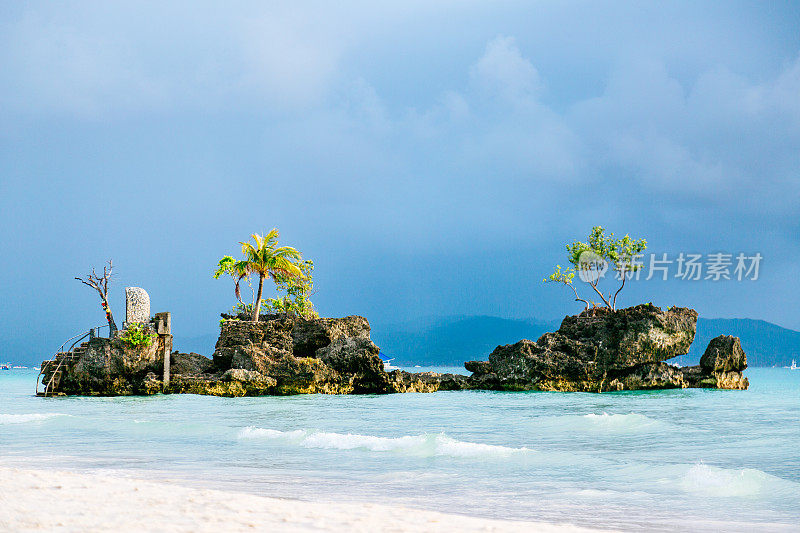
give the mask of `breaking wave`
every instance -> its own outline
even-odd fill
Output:
[[[589,414],[582,416],[588,422],[591,427],[624,430],[634,430],[658,427],[660,422],[641,414],[636,413],[622,414],[611,414],[604,412],[601,414]]]
[[[65,416],[71,416],[60,413],[40,413],[18,414],[4,414],[0,413],[0,425],[18,424],[45,420],[56,417]]]
[[[691,466],[681,478],[679,484],[682,489],[687,492],[705,496],[724,497],[748,497],[768,493],[772,495],[783,493],[787,495],[800,496],[800,486],[796,483],[770,475],[760,470],[748,468],[740,469],[726,469],[700,463]]]
[[[664,429],[668,424],[637,413],[617,414],[604,412],[600,414],[592,413],[584,415],[568,415],[544,417],[533,420],[532,425],[536,430],[542,431],[592,433],[610,434],[645,433]]]
[[[366,435],[308,431],[308,430],[281,431],[250,426],[242,429],[237,436],[243,440],[264,439],[307,448],[350,450],[361,450],[377,452],[392,452],[401,454],[428,457],[438,456],[461,457],[506,457],[531,452],[530,448],[518,448],[460,441],[447,436],[443,433],[395,437],[383,437]]]

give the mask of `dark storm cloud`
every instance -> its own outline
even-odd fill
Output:
[[[551,318],[575,309],[562,292],[539,281],[562,257],[563,241],[583,237],[594,223],[648,238],[654,251],[760,251],[765,257],[762,279],[751,284],[639,284],[627,298],[695,306],[706,316],[751,316],[800,328],[800,315],[794,310],[800,181],[800,39],[796,33],[799,10],[751,4],[671,4],[667,6],[505,3],[404,3],[382,6],[253,4],[116,5],[92,3],[52,6],[11,5],[0,12],[0,194],[4,272],[2,318],[13,338],[37,332],[54,341],[98,314],[91,296],[70,278],[111,256],[119,266],[117,313],[122,285],[146,286],[157,308],[170,308],[188,335],[213,331],[216,312],[232,304],[229,284],[209,278],[214,263],[250,233],[278,226],[286,240],[317,261],[317,304],[325,314],[361,313],[382,322],[421,314],[489,314]]]

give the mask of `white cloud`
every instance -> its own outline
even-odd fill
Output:
[[[510,100],[535,97],[541,93],[544,86],[537,70],[521,53],[512,37],[498,36],[487,44],[483,56],[470,68],[470,78],[473,84],[480,90],[485,91],[491,95],[497,95]]]
[[[602,95],[573,104],[567,116],[572,129],[591,150],[591,158],[604,172],[610,182],[618,179],[657,193],[673,193],[679,197],[701,199],[708,205],[726,204],[727,208],[745,210],[754,202],[777,203],[767,197],[776,193],[785,198],[800,193],[800,182],[790,169],[798,158],[796,148],[800,143],[800,116],[795,112],[800,96],[796,61],[772,79],[757,84],[719,65],[700,74],[693,84],[683,85],[668,73],[663,63],[651,61],[620,64],[612,75]],[[780,212],[789,206],[779,200]],[[773,188],[763,187],[768,182]]]
[[[347,144],[347,158],[330,158],[344,176],[364,158],[389,160],[394,171],[445,184],[467,180],[489,187],[511,187],[519,198],[538,187],[550,187],[554,196],[569,195],[585,183],[624,181],[651,193],[687,194],[740,207],[755,195],[741,195],[742,189],[766,195],[760,184],[775,186],[784,199],[796,194],[800,136],[800,57],[777,74],[757,82],[720,64],[706,69],[693,79],[677,78],[658,57],[618,60],[599,95],[570,103],[545,90],[545,77],[512,36],[490,38],[472,60],[459,58],[462,76],[453,75],[443,87],[412,70],[391,73],[390,79],[420,88],[421,100],[436,103],[409,110],[389,81],[369,78],[370,69],[352,58],[391,28],[378,11],[359,10],[357,24],[320,4],[314,9],[252,5],[245,16],[219,7],[188,13],[163,7],[140,10],[129,6],[112,18],[88,9],[43,10],[31,5],[25,15],[8,23],[0,37],[0,103],[8,113],[90,115],[113,119],[115,113],[195,113],[199,110],[270,118],[268,128],[307,137],[309,151],[330,138]],[[406,22],[414,18],[413,10],[395,6],[392,13]],[[440,54],[437,42],[415,53]],[[384,57],[388,48],[379,55],[364,55],[370,60]],[[298,132],[297,123],[310,124],[307,130]],[[381,65],[384,76],[392,66]],[[408,46],[394,41],[385,46]]]

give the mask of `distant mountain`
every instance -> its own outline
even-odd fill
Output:
[[[456,317],[433,318],[393,324],[372,323],[372,339],[379,346],[384,357],[394,358],[394,365],[460,366],[467,360],[486,359],[495,346],[513,343],[524,338],[536,340],[544,333],[559,328],[560,320],[546,321],[509,319],[487,316],[454,316]],[[793,358],[800,361],[800,332],[784,328],[762,320],[744,319],[708,319],[700,318],[695,339],[689,354],[670,360],[683,366],[697,364],[709,341],[718,335],[728,334],[740,337],[750,366],[788,366]],[[175,337],[175,349],[185,352],[193,351],[208,356],[213,354],[217,333],[191,338]]]
[[[497,345],[512,343],[522,338],[537,338],[547,331],[558,328],[560,321],[516,320],[485,316],[467,316],[461,317],[434,318],[396,324],[372,323],[371,338],[381,349],[382,357],[395,359],[393,365],[412,365],[461,366],[466,360],[485,358]],[[183,337],[175,335],[174,348],[182,352],[196,352],[210,357],[214,349],[218,334],[211,334],[195,337]]]
[[[698,364],[700,358],[711,339],[719,335],[726,334],[740,337],[743,348],[747,356],[749,366],[758,367],[787,366],[791,364],[792,359],[800,360],[800,332],[782,327],[762,320],[746,319],[706,319],[700,318],[698,322],[697,333],[689,354],[671,360],[685,366]]]
[[[559,328],[560,321],[517,320],[483,316],[441,318],[396,325],[382,325],[373,327],[372,338],[387,356],[396,358],[395,364],[406,365],[411,364],[453,366],[460,366],[466,360],[485,359],[497,345],[513,343],[524,338],[535,340],[544,333]],[[744,319],[709,319],[699,318],[697,332],[689,354],[675,358],[670,361],[686,366],[697,364],[710,340],[718,335],[727,334],[740,337],[750,366],[788,366],[794,358],[800,361],[800,332],[784,328],[762,320]]]
[[[424,366],[461,366],[467,360],[485,359],[492,350],[499,345],[513,343],[523,338],[537,339],[544,333],[558,328],[560,321],[545,321],[508,319],[486,316],[461,316],[431,319],[425,319],[399,324],[373,324],[371,337],[386,357],[395,358],[394,365],[418,364]]]

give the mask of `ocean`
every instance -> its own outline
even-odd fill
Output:
[[[752,387],[747,391],[683,390],[607,393],[521,393],[472,391],[360,396],[313,395],[288,397],[224,398],[187,395],[104,398],[35,398],[35,370],[0,371],[0,466],[108,474],[312,501],[372,502],[487,517],[555,522],[625,530],[800,531],[800,371],[755,368],[746,370]]]

